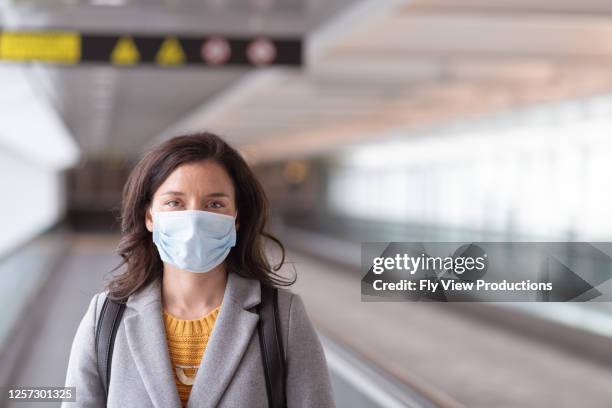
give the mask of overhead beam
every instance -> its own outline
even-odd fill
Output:
[[[421,11],[433,11],[435,12],[446,11],[457,13],[466,12],[471,13],[475,12],[482,13],[514,13],[547,14],[558,14],[591,15],[612,14],[612,3],[606,0],[583,0],[579,1],[571,0],[416,0],[402,7],[401,11],[411,13]]]
[[[612,61],[612,17],[559,16],[555,15],[496,15],[462,14],[438,12],[425,14],[413,13],[398,13],[369,21],[326,49],[325,58],[349,58],[355,55],[373,60],[404,56],[417,56],[435,58],[533,58],[560,61]]]
[[[430,104],[420,109],[416,106],[411,106],[409,101],[401,101],[384,106],[371,117],[340,118],[311,128],[276,133],[252,134],[250,143],[245,143],[240,146],[252,163],[259,162],[283,160],[295,157],[304,157],[323,153],[345,145],[384,136],[387,131],[394,128],[421,129],[452,121],[480,115],[514,107],[591,95],[599,90],[612,87],[611,78],[601,78],[597,83],[572,85],[571,80],[567,84],[549,83],[539,87],[532,84],[521,88],[519,84],[509,85],[483,82],[480,87],[466,88],[462,91],[459,87],[454,97],[451,89],[441,87],[436,91],[428,91],[424,89],[420,95],[415,95],[415,100],[430,98]]]

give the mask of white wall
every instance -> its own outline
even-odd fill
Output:
[[[79,156],[79,152],[74,140],[48,99],[39,82],[41,73],[40,67],[36,71],[36,76],[32,75],[32,67],[8,64],[0,66],[0,157],[0,223],[2,227],[0,235],[0,256],[28,240],[55,223],[63,213],[65,198],[62,171],[75,164]]]
[[[54,224],[62,216],[65,206],[64,183],[62,175],[57,171],[25,160],[13,153],[0,149],[0,223],[2,227],[0,237],[0,256],[10,250],[18,247],[22,244]]]

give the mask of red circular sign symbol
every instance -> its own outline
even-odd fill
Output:
[[[253,41],[248,45],[247,50],[247,56],[250,62],[255,65],[266,65],[272,63],[276,57],[277,53],[276,46],[269,40],[265,38],[260,38]]]
[[[204,41],[201,50],[202,57],[204,61],[211,65],[221,65],[227,62],[231,55],[231,47],[228,42],[228,41],[223,38],[219,37],[214,37]]]

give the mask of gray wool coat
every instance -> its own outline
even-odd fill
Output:
[[[187,407],[244,407],[255,408],[268,406],[264,374],[257,329],[258,315],[248,310],[260,302],[260,286],[258,281],[245,278],[229,272],[227,284],[219,313],[189,397]],[[180,404],[170,360],[162,314],[161,284],[159,279],[129,297],[115,341],[108,395],[108,407],[132,407],[179,408]],[[279,289],[279,307],[282,336],[287,363],[286,393],[288,407],[334,407],[327,365],[321,344],[306,312],[300,296],[284,289]],[[76,387],[76,403],[63,402],[62,407],[104,407],[103,391],[97,370],[94,342],[94,332],[106,292],[100,292],[93,297],[76,333],[71,349],[65,385]]]

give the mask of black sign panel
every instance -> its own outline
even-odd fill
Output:
[[[126,67],[144,64],[163,67],[177,67],[195,65],[205,67],[244,66],[301,66],[303,62],[303,46],[301,38],[283,38],[266,36],[242,37],[170,35],[112,34],[83,33],[67,31],[25,32],[18,31],[5,31],[0,33],[0,60],[17,62],[38,61],[64,64],[103,63]]]

